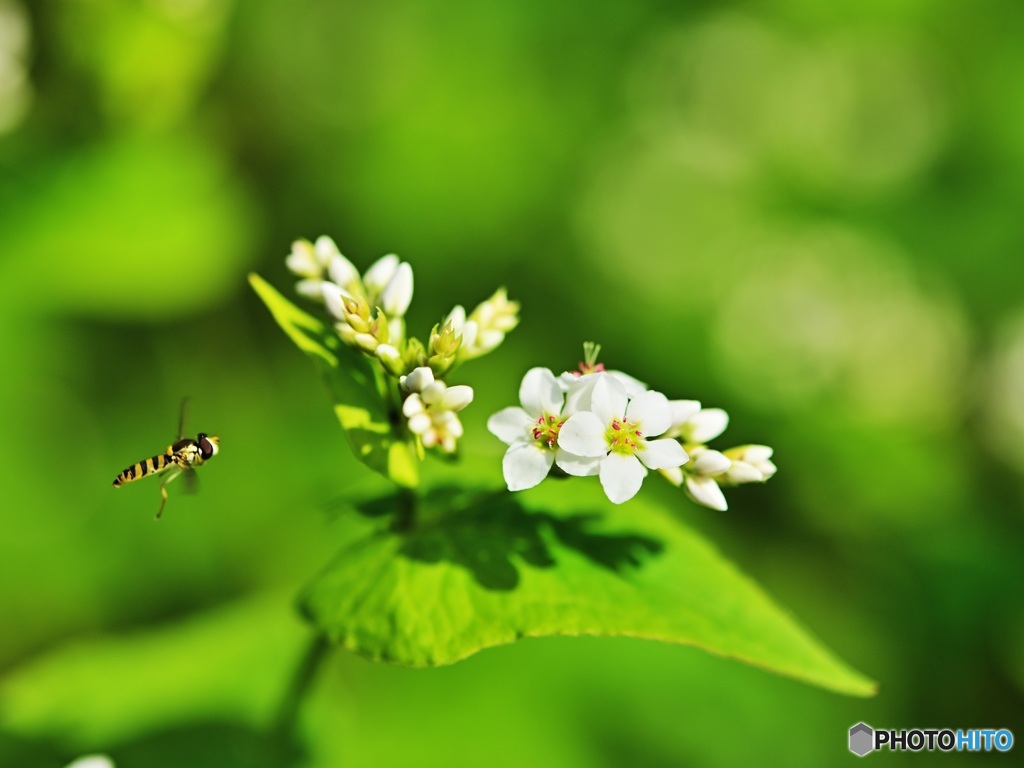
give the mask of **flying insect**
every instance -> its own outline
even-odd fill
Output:
[[[155,519],[161,518],[168,498],[166,487],[169,483],[180,476],[185,475],[187,485],[193,485],[195,481],[195,469],[216,455],[219,449],[219,436],[198,433],[195,439],[184,437],[184,424],[187,398],[182,404],[177,440],[167,448],[165,452],[145,459],[126,468],[112,481],[115,488],[149,475],[162,475],[163,479],[160,487],[162,500]]]

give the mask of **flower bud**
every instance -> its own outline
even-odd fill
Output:
[[[375,352],[377,358],[388,373],[396,377],[402,377],[405,373],[406,369],[404,365],[402,356],[398,349],[390,344],[379,344],[376,349]]]
[[[301,277],[320,279],[323,275],[324,267],[323,262],[319,261],[313,245],[308,240],[300,239],[292,244],[291,251],[285,261],[286,267],[293,273]]]
[[[774,475],[777,469],[771,459],[773,451],[770,447],[762,445],[745,445],[725,450],[723,454],[731,460],[731,465],[724,477],[724,481],[734,485],[752,482],[764,482]]]
[[[426,351],[422,343],[417,338],[413,337],[406,342],[403,354],[403,362],[406,369],[411,370],[426,365],[427,360]]]
[[[388,315],[399,319],[404,316],[411,302],[413,293],[413,275],[411,267],[408,263],[402,262],[398,267],[393,276],[381,293],[381,305]]]

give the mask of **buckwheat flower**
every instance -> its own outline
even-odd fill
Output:
[[[394,345],[384,343],[378,345],[374,351],[375,355],[387,372],[396,377],[402,376],[406,369],[404,363],[402,354]]]
[[[411,267],[407,262],[401,262],[391,278],[381,292],[381,306],[389,317],[403,318],[411,303],[413,292],[413,275]]]
[[[456,449],[458,440],[463,434],[463,427],[456,413],[451,410],[431,408],[423,402],[421,396],[413,394],[403,404],[403,412],[407,417],[410,431],[418,436],[425,448],[439,447],[445,453],[453,453]]]
[[[89,755],[78,758],[66,766],[66,768],[114,768],[114,764],[112,760],[105,755]]]
[[[307,299],[320,300],[322,295],[322,287],[325,282],[324,273],[328,263],[329,255],[325,254],[322,248],[315,246],[307,240],[299,239],[292,243],[291,251],[285,261],[287,268],[302,279],[296,284],[296,291]]]
[[[407,417],[409,430],[419,436],[424,446],[429,448],[436,446],[449,453],[454,452],[458,438],[463,435],[463,427],[456,413],[471,403],[474,394],[471,387],[463,385],[449,387],[442,381],[434,379],[433,372],[427,367],[420,367],[400,379],[401,388],[410,393],[403,403],[403,414]]]
[[[728,425],[729,419],[728,414],[721,408],[701,408],[698,401],[686,400],[672,401],[673,416],[672,423],[667,433],[670,437],[677,437],[685,444],[704,444],[722,434]]]
[[[363,277],[363,283],[368,293],[379,296],[396,274],[401,263],[397,255],[389,254],[380,258],[369,267]]]
[[[572,412],[591,410],[590,404],[594,386],[602,376],[608,376],[616,380],[623,388],[631,400],[649,389],[645,383],[621,371],[603,370],[581,374],[575,371],[562,373],[558,380],[566,393],[568,409]]]
[[[501,344],[506,334],[515,328],[519,321],[519,302],[508,300],[506,288],[499,288],[494,294],[476,307],[467,317],[463,307],[457,305],[446,319],[462,337],[462,346],[459,353],[459,360],[469,360],[483,355],[493,350]]]
[[[682,470],[685,493],[696,503],[715,510],[723,511],[727,510],[727,502],[719,484],[733,462],[721,452],[702,446],[697,446],[690,449],[691,461]]]
[[[441,327],[450,326],[456,334],[462,338],[463,358],[465,358],[466,354],[465,350],[475,349],[475,344],[478,332],[477,322],[468,320],[466,312],[462,305],[456,305],[449,313],[441,323]]]
[[[649,388],[645,383],[621,371],[615,370],[607,370],[604,365],[598,361],[601,345],[594,342],[583,342],[584,358],[576,370],[564,372],[560,375],[559,380],[567,394],[567,401],[573,412],[577,410],[589,410],[589,401],[593,386],[599,378],[598,374],[607,374],[619,381],[625,389],[628,397],[634,398]]]
[[[597,459],[596,473],[593,466],[580,467],[585,471],[570,474],[598,474],[606,494],[613,503],[624,503],[638,492],[649,469],[657,470],[678,467],[688,461],[687,453],[677,441],[669,438],[652,439],[664,433],[671,426],[672,410],[668,400],[662,393],[647,390],[630,399],[623,384],[604,372],[594,383],[590,396],[590,410],[577,412],[570,416],[562,426],[558,438],[558,445],[576,456]]]
[[[333,283],[328,282],[323,285],[323,296],[328,311],[339,320],[335,324],[335,328],[342,341],[372,356],[379,345],[397,342],[401,344],[401,339],[392,339],[391,327],[387,317],[379,307],[373,312],[363,295],[350,295]]]
[[[367,302],[372,306],[380,307],[389,319],[389,335],[396,340],[404,339],[405,333],[404,316],[410,306],[413,294],[413,275],[411,266],[406,262],[401,262],[395,254],[389,254],[377,260],[363,276],[362,284]]]
[[[319,257],[326,261],[329,279],[349,295],[362,295],[366,293],[357,269],[353,263],[341,254],[334,241],[329,236],[322,236],[317,239],[315,246]]]
[[[765,482],[776,473],[777,469],[774,463],[770,460],[773,452],[772,448],[762,445],[745,445],[725,450],[723,453],[731,462],[729,469],[725,472],[720,481],[732,485],[754,482]]]
[[[572,455],[558,444],[559,431],[568,417],[565,407],[565,393],[552,372],[546,368],[538,367],[529,370],[522,380],[519,392],[521,407],[508,407],[492,415],[487,422],[488,430],[509,446],[502,461],[503,476],[510,491],[524,490],[538,485],[548,474],[555,463],[569,474],[587,474],[587,468],[597,466],[596,460]]]
[[[449,321],[439,328],[436,324],[431,332],[426,350],[427,365],[438,375],[442,375],[455,364],[458,354],[462,347],[462,337],[456,330],[453,324]]]

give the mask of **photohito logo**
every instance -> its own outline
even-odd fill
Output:
[[[849,729],[849,750],[860,757],[884,748],[893,751],[966,751],[970,752],[989,751],[1007,752],[1012,748],[1014,740],[1012,732],[1008,729],[899,729],[875,729],[861,721]]]

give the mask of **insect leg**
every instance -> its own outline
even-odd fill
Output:
[[[178,440],[181,440],[184,436],[184,424],[185,422],[187,405],[190,398],[187,396],[182,399],[180,415],[179,421]]]
[[[158,512],[156,515],[156,519],[160,519],[161,516],[168,498],[166,487],[169,483],[180,475],[184,471],[180,468],[176,468],[167,474],[160,487],[162,499]]]

